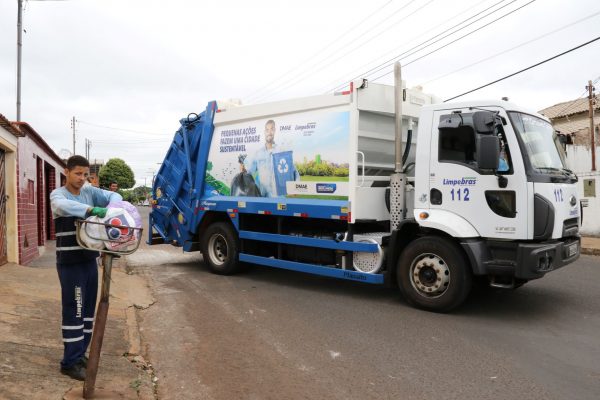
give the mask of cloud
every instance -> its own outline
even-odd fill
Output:
[[[201,112],[209,100],[233,98],[272,100],[319,94],[353,76],[363,66],[367,69],[441,32],[472,13],[490,6],[492,1],[468,0],[457,6],[451,2],[435,2],[409,18],[402,12],[393,15],[404,2],[366,4],[361,0],[306,1],[293,3],[272,0],[257,2],[234,0],[208,3],[189,0],[160,1],[156,0],[90,0],[86,1],[26,1],[24,24],[22,115],[56,151],[72,147],[71,118],[103,125],[164,134],[164,142],[158,142],[157,136],[78,125],[77,150],[82,155],[84,139],[92,140],[91,158],[121,157],[133,167],[138,183],[151,176],[163,158],[179,120],[190,112]],[[490,24],[476,33],[405,67],[402,75],[410,87],[518,44],[594,12],[598,5],[592,0],[580,0],[568,3],[556,0],[534,3],[497,23]],[[596,43],[562,58],[460,99],[509,97],[512,101],[537,109],[577,97],[589,80],[599,76],[596,60],[600,44]],[[499,57],[426,85],[424,90],[445,99],[503,76],[579,44],[597,35],[598,17]],[[16,1],[0,1],[0,113],[15,119]],[[381,7],[381,11],[361,24],[370,13]],[[424,51],[401,61],[406,65]],[[505,10],[526,4],[520,0]],[[391,84],[391,74],[379,80]],[[248,96],[259,91],[268,96]]]

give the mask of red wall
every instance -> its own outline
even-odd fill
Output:
[[[39,256],[38,246],[43,246],[47,238],[54,239],[54,225],[48,226],[46,217],[47,209],[46,204],[49,200],[50,193],[60,181],[60,175],[64,170],[63,166],[44,150],[37,142],[28,135],[18,139],[17,178],[17,193],[19,257],[19,264],[26,265]],[[44,167],[50,167],[51,171],[48,184],[50,190],[46,190]],[[28,184],[31,179],[33,185]],[[32,187],[34,192],[30,193]],[[37,167],[41,164],[41,169]]]

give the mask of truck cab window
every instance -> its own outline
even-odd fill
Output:
[[[472,166],[475,164],[475,154],[476,148],[475,133],[472,127],[468,125],[463,125],[456,128],[443,128],[439,129],[439,162],[454,162],[463,163]]]

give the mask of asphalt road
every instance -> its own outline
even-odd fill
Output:
[[[156,300],[154,305],[140,314],[143,341],[158,378],[159,398],[203,399],[585,399],[600,399],[600,257],[584,256],[575,264],[554,272],[515,291],[494,291],[473,293],[459,310],[445,316],[410,308],[395,290],[256,266],[239,275],[227,277],[209,274],[199,255],[183,255],[180,250],[167,245],[143,248],[129,259],[134,271],[148,278]]]

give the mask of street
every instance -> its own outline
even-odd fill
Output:
[[[600,264],[597,257],[583,255],[577,263],[554,272],[515,291],[492,290],[472,293],[465,305],[450,314],[434,314],[410,308],[396,290],[257,266],[235,276],[216,276],[207,271],[199,254],[183,254],[180,249],[166,245],[143,248],[127,260],[132,272],[147,277],[156,303],[138,314],[146,360],[152,363],[157,377],[159,398],[212,399],[515,399],[597,399],[600,393]],[[145,222],[149,208],[140,208]]]

